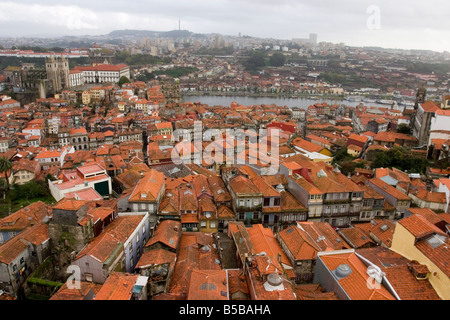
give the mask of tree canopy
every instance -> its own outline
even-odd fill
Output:
[[[4,173],[5,179],[6,179],[7,189],[9,190],[10,188],[9,183],[9,179],[8,174],[11,170],[12,168],[12,164],[9,160],[4,157],[1,157],[0,160],[0,173]]]
[[[275,52],[269,59],[270,65],[276,67],[280,67],[284,65],[286,61],[286,57],[281,53],[279,52]]]
[[[121,88],[122,86],[122,85],[126,83],[130,83],[130,80],[125,76],[123,76],[119,79],[118,84]]]
[[[256,71],[265,66],[265,54],[263,51],[257,50],[253,51],[249,58],[245,61],[244,62],[243,64],[246,70],[251,71]]]
[[[409,151],[401,147],[394,147],[389,150],[377,153],[375,159],[372,163],[372,168],[393,167],[405,171],[412,173],[425,173],[428,166],[430,166],[430,162],[426,159],[419,157],[415,156]]]

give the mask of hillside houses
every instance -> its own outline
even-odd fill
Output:
[[[447,298],[445,264],[441,262],[449,224],[447,175],[429,178],[409,174],[395,168],[373,168],[365,157],[374,147],[386,150],[397,146],[417,147],[417,138],[393,131],[399,116],[394,110],[354,109],[319,102],[296,116],[288,107],[269,105],[245,105],[235,102],[225,107],[193,103],[164,104],[165,98],[156,80],[151,84],[133,83],[122,86],[95,86],[79,95],[86,103],[73,105],[73,93],[65,92],[53,100],[43,99],[27,107],[35,118],[28,119],[28,113],[2,113],[6,138],[0,151],[13,164],[10,177],[11,185],[23,185],[34,179],[44,179],[56,203],[51,205],[35,202],[0,220],[1,290],[17,296],[22,285],[28,298],[40,294],[48,299],[123,300],[240,300],[368,299],[443,299]],[[82,286],[76,294],[69,294],[66,271],[69,266],[79,267]],[[359,165],[353,172],[344,174],[333,156],[345,147],[349,161]],[[434,137],[434,157],[443,158],[436,150],[446,150]],[[371,275],[378,280],[376,288],[368,288],[366,284]],[[276,87],[252,77],[269,91]],[[280,88],[287,90],[291,83],[279,80]],[[267,160],[278,160],[273,173]],[[384,272],[368,274],[368,268]],[[408,275],[399,280],[399,270]],[[46,270],[31,275],[38,267]],[[355,124],[355,117],[362,124],[360,129]],[[235,139],[225,139],[231,133]],[[434,272],[444,281],[439,282]]]

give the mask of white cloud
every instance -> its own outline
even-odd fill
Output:
[[[78,35],[85,34],[98,35],[121,29],[134,29],[160,31],[170,31],[178,28],[178,19],[181,19],[181,28],[198,33],[220,33],[228,35],[236,35],[240,33],[251,36],[287,39],[307,37],[309,33],[317,33],[319,41],[342,42],[353,45],[394,46],[401,48],[421,48],[441,51],[445,50],[450,51],[448,36],[450,21],[447,16],[450,11],[450,2],[435,0],[422,1],[400,0],[358,0],[301,0],[163,0],[130,0],[125,2],[121,0],[78,0],[74,6],[72,0],[0,0],[0,36],[23,36],[41,33],[64,35]],[[370,30],[367,26],[368,15],[367,10],[371,4],[380,7],[380,29]]]
[[[70,30],[78,30],[82,29],[91,30],[99,29],[98,22],[99,22],[97,14],[92,11],[84,9],[74,5],[57,5],[53,6],[36,4],[30,5],[12,2],[0,3],[1,21],[13,21],[27,23],[29,22],[46,25],[51,25],[55,27],[64,27]]]

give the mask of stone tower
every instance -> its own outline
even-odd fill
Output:
[[[423,86],[419,88],[416,94],[416,98],[414,108],[414,110],[417,110],[419,104],[423,103],[425,102],[426,94],[426,88]]]
[[[64,57],[55,57],[53,56],[46,59],[46,65],[47,79],[51,80],[53,84],[53,93],[59,92],[70,87],[69,78],[69,66],[68,59]]]
[[[414,105],[414,109],[411,114],[410,122],[410,126],[413,130],[416,115],[419,104],[421,104],[425,102],[426,94],[426,88],[423,86],[422,86],[417,90],[415,103]]]
[[[179,84],[179,80],[170,78],[162,82],[161,90],[164,96],[166,103],[166,105],[174,105],[178,104],[182,102],[182,98]]]

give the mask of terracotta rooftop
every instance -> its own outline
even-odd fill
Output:
[[[369,183],[371,183],[382,190],[388,193],[392,196],[399,200],[403,201],[407,200],[411,200],[412,199],[399,190],[386,183],[382,180],[378,178],[373,178],[369,180],[368,179]]]
[[[420,214],[414,214],[399,220],[398,223],[408,230],[417,240],[424,237],[435,233],[440,234],[446,234],[432,223],[425,218],[425,217]]]
[[[132,291],[137,280],[139,276],[138,274],[133,274],[118,272],[111,272],[111,273],[93,300],[130,300],[132,296]]]
[[[440,203],[442,204],[447,202],[447,198],[446,193],[442,192],[430,192],[424,189],[419,189],[415,190],[410,190],[410,193],[420,199],[426,202],[436,203]]]
[[[156,170],[152,169],[148,172],[144,173],[144,177],[138,182],[129,199],[130,202],[145,202],[149,201],[152,202],[156,201],[159,193],[164,185],[164,174]]]
[[[314,283],[312,284],[297,284],[294,286],[294,290],[299,300],[339,300],[338,296],[333,292],[326,292],[324,288],[318,283]]]
[[[428,280],[418,280],[408,267],[412,262],[399,254],[393,251],[383,247],[374,247],[372,248],[357,249],[356,253],[378,266],[384,272],[386,277],[401,300],[441,300]]]
[[[30,243],[36,246],[40,245],[45,241],[49,240],[48,225],[49,224],[39,223],[30,227],[29,227],[17,235],[1,245],[0,246],[0,261],[6,264],[10,264],[12,262],[25,250],[29,249]]]
[[[252,183],[252,181],[245,177],[241,175],[239,175],[229,181],[229,185],[235,194],[250,194],[261,195],[261,193],[259,189]]]
[[[395,229],[395,224],[391,221],[386,219],[384,220],[373,220],[367,223],[360,223],[355,225],[355,227],[360,229],[370,236],[372,234],[377,238],[385,245],[390,248],[392,241],[393,233]]]
[[[22,230],[33,225],[34,224],[42,222],[45,217],[51,215],[51,207],[43,202],[41,201],[37,201],[19,210],[4,218],[0,219],[0,231],[13,230]]]
[[[312,260],[317,258],[317,252],[321,251],[320,247],[314,242],[312,238],[308,236],[308,234],[301,229],[296,226],[291,226],[279,232],[278,236],[280,237],[295,260]]]
[[[92,295],[92,297],[96,295],[100,289],[101,289],[102,285],[90,282],[80,281],[80,289],[74,288],[68,288],[66,281],[63,286],[53,295],[51,296],[50,300],[84,300]]]
[[[325,222],[314,222],[307,221],[303,222],[297,222],[298,227],[303,229],[314,242],[318,246],[320,247],[321,251],[338,250],[345,249],[349,249],[350,247],[339,235],[331,225]]]
[[[156,228],[153,237],[149,239],[145,246],[145,247],[149,247],[158,242],[160,242],[165,245],[175,250],[177,249],[179,243],[181,232],[181,224],[179,221],[171,220],[162,220]]]
[[[229,300],[228,286],[227,285],[228,281],[227,280],[228,276],[226,270],[202,270],[194,269],[191,274],[188,293],[187,300]]]
[[[353,133],[349,135],[348,139],[354,140],[362,143],[366,143],[368,141],[368,137],[367,136],[354,134]]]
[[[248,269],[247,279],[248,277],[249,290],[252,300],[298,300],[292,288],[290,283],[281,272],[276,272],[272,266],[271,268],[271,259],[266,256],[257,256],[252,259],[252,266]],[[278,279],[279,283],[275,288],[268,281],[269,276]],[[264,273],[260,274],[262,270]]]
[[[292,141],[292,145],[299,148],[303,149],[309,152],[320,152],[320,151],[325,148],[313,143],[308,141],[301,138],[296,138]]]
[[[118,246],[124,243],[130,236],[141,222],[144,217],[143,215],[128,215],[124,216],[119,216],[104,229],[100,235],[95,238],[77,255],[76,260],[86,255],[90,256],[100,261],[104,262]]]
[[[375,243],[369,236],[369,235],[359,228],[355,227],[351,228],[340,228],[339,230],[339,234],[354,248],[360,248],[370,244],[372,246],[376,244]]]
[[[63,198],[58,202],[54,205],[51,207],[54,209],[76,211],[78,210],[85,205],[86,205],[86,201],[82,200],[77,200],[69,198]]]
[[[171,268],[173,268],[175,264],[177,255],[173,252],[168,251],[164,249],[154,249],[143,253],[140,258],[136,266],[137,270],[138,268],[142,269],[150,266],[159,265],[169,263]]]
[[[335,278],[349,298],[352,300],[397,300],[386,288],[382,283],[378,286],[369,287],[367,284],[370,280],[367,271],[367,267],[357,255],[353,252],[349,252],[347,253],[339,253],[328,255],[321,255],[320,258],[330,272],[335,271],[339,266],[346,265],[351,269],[350,274],[343,278]]]
[[[169,290],[170,296],[180,297],[186,300],[189,292],[189,288],[190,278],[193,270],[221,270],[220,264],[216,263],[219,261],[219,256],[217,251],[213,246],[214,240],[212,234],[205,234],[198,232],[183,232],[181,237],[178,256]]]
[[[278,261],[288,266],[292,266],[288,258],[282,249],[275,236],[270,228],[264,228],[262,224],[255,224],[248,228],[247,227],[248,233],[258,255],[263,252],[268,256],[274,259],[274,263],[278,265]]]

